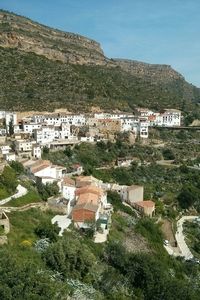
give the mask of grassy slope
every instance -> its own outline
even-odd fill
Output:
[[[29,191],[26,195],[16,199],[11,200],[11,201],[5,204],[5,206],[16,207],[18,207],[26,205],[32,203],[40,202],[41,200],[41,198],[38,193],[37,193],[33,191]]]
[[[8,235],[8,241],[10,245],[14,245],[16,246],[18,245],[25,240],[29,240],[31,244],[38,238],[34,232],[34,229],[39,225],[41,221],[48,220],[50,221],[54,215],[52,213],[48,212],[43,212],[38,209],[32,209],[22,212],[13,212],[8,214],[11,226],[11,230],[9,234]]]
[[[117,108],[123,110],[129,110],[135,105],[141,105],[154,108],[171,107],[182,108],[184,95],[192,88],[184,82],[186,81],[180,79],[164,85],[158,83],[152,82],[147,78],[138,78],[125,72],[119,67],[113,68],[109,68],[97,66],[84,66],[65,64],[55,61],[51,61],[43,57],[30,53],[24,53],[14,49],[6,49],[0,48],[0,70],[2,75],[0,82],[0,105],[2,109],[29,110],[47,110],[51,110],[61,107],[66,107],[71,110],[77,111],[90,109],[92,105],[98,105],[105,109],[112,109]],[[194,108],[191,104],[192,93],[189,93],[190,97],[185,103],[185,108],[188,109]]]

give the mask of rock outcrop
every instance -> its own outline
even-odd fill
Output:
[[[110,60],[105,57],[99,43],[91,39],[81,36],[81,35],[65,32],[47,27],[34,22],[25,18],[4,12],[0,12],[0,46],[7,48],[16,48],[23,51],[29,52],[33,52],[39,55],[42,55],[50,59],[74,64],[103,65],[111,64]]]

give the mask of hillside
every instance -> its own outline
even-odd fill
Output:
[[[60,31],[41,25],[30,20],[4,11],[0,11],[0,70],[2,75],[0,82],[0,107],[4,109],[25,110],[47,110],[52,110],[65,107],[74,111],[89,111],[92,106],[99,106],[104,109],[111,109],[130,110],[136,105],[146,106],[152,108],[173,107],[188,110],[195,110],[195,103],[200,101],[200,89],[186,82],[184,77],[167,65],[155,65],[134,61],[118,59],[108,59],[104,54],[99,43],[79,35]]]

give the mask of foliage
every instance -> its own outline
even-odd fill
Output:
[[[56,225],[58,224],[53,224],[50,222],[46,220],[44,221],[43,221],[35,228],[35,232],[40,239],[49,239],[49,241],[53,242],[57,241],[58,237],[58,232],[59,234],[60,228]]]
[[[49,246],[50,245],[50,241],[49,238],[44,238],[37,240],[35,243],[35,248],[37,252],[41,253],[45,251]]]
[[[67,237],[63,237],[63,239],[59,240],[55,243],[50,245],[46,250],[43,255],[45,261],[48,267],[55,271],[57,271],[60,273],[66,278],[70,277],[76,279],[82,280],[85,282],[91,282],[92,278],[92,272],[93,266],[96,262],[95,256],[92,254],[86,246],[84,248],[80,239],[76,239],[72,236],[68,235]]]
[[[24,173],[24,166],[22,165],[23,164],[17,161],[11,161],[10,163],[10,167],[15,170],[16,174],[19,174],[17,175],[22,174]]]
[[[59,188],[56,182],[51,183],[43,184],[39,178],[36,182],[36,186],[39,194],[40,194],[41,198],[46,201],[49,197],[58,195],[59,193]]]
[[[119,210],[124,212],[130,215],[135,216],[135,214],[131,209],[130,207],[125,206],[122,202],[122,200],[120,196],[117,192],[109,191],[108,190],[107,197],[108,202],[112,204],[114,208],[115,211],[118,211]]]
[[[142,235],[151,243],[152,247],[156,249],[160,253],[164,254],[163,243],[163,241],[164,237],[160,228],[158,224],[156,224],[149,218],[143,218],[138,221],[135,228],[137,232],[138,232]]]
[[[182,207],[180,208],[186,209],[190,207],[197,201],[199,201],[198,190],[194,189],[196,188],[188,187],[183,187],[177,198],[180,206]]]
[[[26,205],[31,203],[35,203],[41,201],[41,199],[38,193],[33,190],[30,190],[27,194],[21,197],[14,199],[13,199],[7,203],[6,202],[5,206],[18,207]]]
[[[57,281],[53,280],[53,274],[51,274],[45,270],[39,270],[38,266],[31,259],[20,260],[16,254],[12,254],[5,249],[0,249],[0,279],[1,283],[0,288],[0,298],[5,300],[16,299],[20,300],[35,299],[66,299],[68,292],[67,286],[62,284],[61,281]]]
[[[123,247],[123,246],[116,242],[111,242],[113,243],[108,244],[105,250],[105,258],[106,262],[120,272],[120,274],[126,278],[130,287],[131,287],[135,290],[141,290],[140,299],[161,299],[165,300],[174,299],[193,299],[197,299],[197,291],[192,290],[186,280],[174,278],[170,275],[169,265],[165,264],[165,261],[161,260],[155,256],[151,255],[143,254],[136,254],[128,253]]]
[[[174,153],[173,153],[171,149],[164,149],[162,153],[163,153],[163,156],[165,160],[171,160],[175,159]]]
[[[9,166],[5,166],[3,171],[1,175],[0,176],[0,185],[1,185],[9,192],[7,193],[11,193],[15,191],[18,184],[17,183],[17,179],[15,171],[10,167]]]
[[[13,212],[9,214],[9,218],[11,226],[11,230],[9,234],[8,235],[8,239],[9,245],[17,247],[15,246],[19,245],[22,241],[27,240],[35,242],[38,238],[35,232],[35,230],[39,225],[42,222],[50,222],[53,216],[52,212],[46,211],[48,212],[43,212],[38,209],[33,208],[26,211],[20,212]]]
[[[193,110],[198,109],[192,102],[194,100],[199,101],[199,90],[186,83],[182,78],[168,81],[156,82],[153,85],[151,76],[138,76],[125,71],[120,67],[112,67],[89,65],[74,65],[57,61],[49,60],[42,56],[37,55],[31,52],[26,53],[13,48],[0,48],[1,72],[3,75],[0,86],[2,93],[0,100],[2,109],[29,110],[39,110],[43,111],[47,109],[52,111],[57,108],[64,107],[74,111],[79,111],[80,106],[85,111],[91,110],[91,106],[99,106],[107,110],[117,109],[124,110],[129,110],[136,106],[140,105],[158,109],[168,107],[181,108],[182,104],[183,94],[187,91],[187,98],[185,110],[189,108]],[[29,35],[33,32],[32,31],[24,31]],[[37,38],[43,36],[38,33]],[[26,77],[23,70],[26,70]]]
[[[186,236],[187,243],[189,246],[195,257],[196,257],[200,258],[200,229],[199,222],[195,221],[191,222],[190,221],[186,221],[185,223],[184,221],[184,233]]]

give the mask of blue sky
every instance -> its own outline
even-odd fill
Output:
[[[63,30],[81,34],[94,39],[100,42],[106,56],[114,58],[127,58],[152,63],[170,64],[174,68],[185,76],[186,80],[200,87],[200,40],[199,36],[200,32],[200,0],[0,0],[0,8],[14,12],[18,14],[23,15],[39,22]]]

